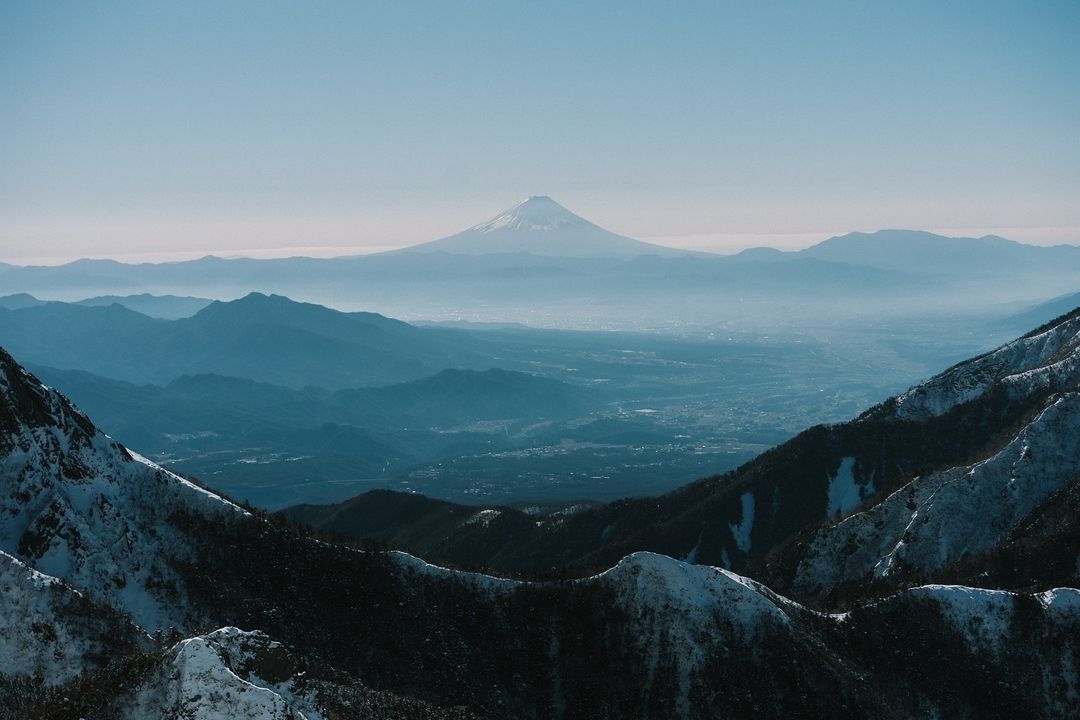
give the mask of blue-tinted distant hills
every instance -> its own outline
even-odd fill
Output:
[[[125,296],[110,295],[94,297],[79,301],[78,304],[91,307],[118,304],[151,317],[163,319],[178,319],[192,316],[214,301],[209,299],[196,297],[167,295],[162,296],[145,293]]]
[[[1044,303],[1040,303],[1000,320],[999,325],[1005,332],[1016,332],[1024,328],[1031,328],[1039,326],[1080,307],[1080,291],[1057,297]]]
[[[56,267],[13,267],[3,272],[5,291],[73,301],[94,296],[127,296],[126,306],[160,317],[181,317],[181,309],[156,309],[131,299],[143,293],[228,299],[254,292],[274,293],[334,307],[371,309],[391,316],[438,321],[463,320],[524,323],[551,327],[645,329],[675,325],[737,324],[745,329],[777,322],[830,325],[846,312],[862,318],[885,312],[915,314],[1008,312],[1007,306],[1044,300],[1080,288],[1080,246],[1029,246],[998,237],[954,238],[921,231],[892,230],[836,236],[798,253],[757,247],[729,256],[694,253],[653,245],[611,233],[574,214],[548,197],[534,197],[490,220],[450,237],[389,253],[333,258],[226,259],[212,256],[185,262],[128,264],[105,260],[83,260]]]
[[[93,307],[55,302],[16,310],[0,310],[0,344],[32,362],[63,368],[84,370],[107,377],[141,383],[166,383],[184,374],[213,373],[242,377],[294,387],[313,385],[334,388],[379,384],[421,378],[450,366],[483,368],[487,362],[482,343],[464,332],[413,326],[372,313],[345,313],[276,296],[253,294],[231,302],[213,302],[191,317],[170,321],[152,318],[117,304]]]
[[[313,387],[297,389],[242,378],[208,374],[182,376],[165,385],[129,383],[78,370],[61,370],[34,364],[33,370],[46,384],[59,389],[83,411],[109,421],[112,437],[189,474],[214,478],[219,487],[260,504],[271,507],[316,498],[339,498],[353,494],[342,481],[386,482],[415,463],[436,462],[454,454],[516,447],[510,434],[468,432],[469,424],[498,422],[515,428],[576,417],[595,409],[607,400],[599,391],[525,373],[502,370],[445,370],[424,379],[378,387],[331,390]]]
[[[45,301],[40,300],[27,293],[18,293],[0,297],[0,308],[17,310],[28,307],[34,307],[43,305]]]
[[[855,232],[831,238],[798,253],[802,256],[831,261],[937,277],[944,276],[960,279],[967,277],[1022,275],[1034,272],[1057,274],[1063,270],[1080,271],[1080,246],[1060,245],[1047,247],[1027,245],[992,235],[977,238],[963,237],[947,237],[923,231],[903,230],[882,230],[874,233]]]
[[[169,319],[177,319],[191,316],[212,302],[210,299],[167,295],[161,296],[143,293],[142,294],[121,296],[115,295],[99,296],[81,300],[74,304],[90,307],[106,306],[116,304],[154,318]],[[0,308],[15,310],[43,305],[50,301],[39,299],[27,293],[17,293],[0,297]]]

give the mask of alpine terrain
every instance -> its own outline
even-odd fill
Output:
[[[277,718],[850,716],[855,717],[1061,717],[1079,714],[1080,594],[1078,587],[1080,483],[1080,310],[989,353],[956,366],[845,424],[813,428],[737,470],[656,498],[627,501],[527,522],[509,507],[440,512],[427,533],[407,507],[387,527],[438,566],[379,542],[358,542],[366,502],[268,516],[158,466],[109,438],[65,398],[0,351],[0,712],[4,717]]]

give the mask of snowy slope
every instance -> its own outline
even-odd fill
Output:
[[[803,608],[773,593],[754,581],[719,568],[691,564],[653,553],[639,552],[626,557],[611,569],[587,581],[607,584],[615,590],[618,602],[637,626],[638,649],[648,658],[644,683],[651,684],[659,666],[672,665],[678,685],[676,704],[681,718],[691,715],[690,697],[701,680],[697,677],[716,654],[731,645],[732,639],[751,644],[763,626],[793,633],[788,613],[810,613]]]
[[[847,667],[858,671],[859,656],[849,656],[848,642],[860,642],[883,631],[892,643],[901,641],[894,636],[897,615],[918,621],[929,637],[904,638],[905,648],[880,646],[886,657],[907,656],[919,667],[919,653],[949,646],[946,639],[953,634],[962,639],[967,651],[954,657],[959,664],[975,657],[992,664],[993,673],[1002,672],[1016,661],[1008,656],[1022,648],[1039,668],[1039,686],[1028,689],[1044,708],[1066,715],[1080,707],[1078,666],[1075,659],[1080,653],[1080,590],[1060,588],[1034,595],[952,585],[922,585],[840,615],[813,610],[774,592],[758,582],[720,568],[692,564],[654,553],[642,552],[630,554],[607,571],[574,582],[577,586],[609,588],[630,627],[640,659],[639,678],[643,698],[666,682],[673,683],[670,717],[700,717],[699,699],[714,693],[738,692],[738,686],[718,685],[714,673],[718,661],[745,669],[777,658],[768,652],[782,652],[792,663],[833,662],[839,653]],[[476,590],[479,601],[496,601],[521,583],[470,573],[463,579]],[[458,574],[398,554],[398,562],[427,574],[444,577]],[[950,706],[939,707],[928,696],[914,699],[923,713],[949,716]],[[1020,612],[1022,606],[1034,610],[1034,615]],[[863,674],[856,685],[868,681]]]
[[[957,365],[882,406],[887,417],[910,421],[940,416],[959,405],[977,399],[994,388],[1011,400],[1033,403],[1034,417],[1015,437],[1002,439],[1004,446],[992,456],[971,465],[944,469],[914,478],[871,507],[816,531],[805,547],[796,570],[793,587],[797,593],[818,593],[845,581],[877,577],[919,577],[956,562],[969,555],[993,549],[1007,537],[1008,532],[1050,496],[1080,476],[1080,454],[1077,450],[1080,418],[1080,313],[1072,313],[1045,329],[1009,343],[989,353]]]
[[[696,631],[715,621],[718,609],[740,632],[751,634],[763,622],[772,621],[782,624],[789,623],[788,611],[801,606],[777,595],[759,583],[721,568],[692,564],[651,552],[638,552],[625,557],[614,567],[589,580],[606,583],[615,589],[620,601],[632,616],[643,617],[659,609],[669,609],[679,616],[678,624]]]
[[[487,221],[452,236],[407,248],[401,252],[418,253],[440,252],[469,255],[504,253],[529,253],[534,255],[555,257],[630,258],[645,255],[684,256],[692,253],[636,240],[610,232],[571,212],[547,196],[532,196]]]
[[[959,364],[926,382],[909,390],[897,398],[894,413],[897,418],[911,420],[940,415],[957,405],[982,395],[995,382],[1004,383],[1013,394],[1022,395],[1039,388],[1075,385],[1080,381],[1080,314],[1075,314],[1039,334],[1020,338],[982,356]]]
[[[292,662],[282,646],[259,632],[245,632],[233,627],[225,627],[213,632],[184,640],[169,650],[165,660],[132,697],[120,702],[119,716],[133,720],[158,717],[164,720],[320,720],[325,717],[312,700],[304,695],[301,678],[295,676]]]
[[[66,682],[86,670],[100,665],[119,649],[148,639],[117,614],[94,603],[58,579],[39,573],[10,555],[0,552],[0,674],[40,677],[51,683]]]
[[[917,477],[873,507],[817,531],[807,547],[796,573],[795,589],[812,594],[843,581],[874,575],[885,576],[899,572],[924,573],[939,569],[970,554],[991,549],[1022,519],[1053,493],[1080,475],[1080,454],[1077,450],[1077,439],[1080,435],[1080,393],[1069,393],[1056,398],[1021,433],[993,457],[982,462]]]
[[[146,631],[186,626],[183,591],[168,564],[169,557],[185,557],[190,541],[165,521],[173,511],[183,508],[226,517],[245,512],[216,495],[194,485],[130,452],[101,432],[60,394],[40,383],[0,349],[0,550],[19,558],[42,573],[56,577],[130,614]]]
[[[880,647],[884,667],[897,667],[895,658],[907,651],[913,659],[920,683],[940,672],[953,672],[953,683],[972,684],[976,689],[966,688],[978,710],[953,706],[940,707],[924,699],[931,694],[929,686],[912,688],[921,695],[918,717],[1076,717],[1080,709],[1080,590],[1059,588],[1035,595],[952,585],[926,585],[915,587],[846,614],[840,627],[858,638],[875,626],[893,626],[886,632],[891,644]],[[1011,685],[1022,690],[1025,700],[1017,702],[1014,697],[999,705],[1007,697],[987,691],[987,684]],[[960,688],[945,686],[942,695],[947,699]],[[951,647],[947,653],[930,649],[936,648]],[[995,674],[997,679],[986,683]]]

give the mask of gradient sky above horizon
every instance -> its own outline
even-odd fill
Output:
[[[546,194],[607,229],[653,242],[725,253],[750,246],[803,247],[836,233],[892,227],[927,229],[955,235],[994,233],[1033,244],[1080,241],[1080,2],[822,3],[480,2],[306,3],[270,2],[10,2],[0,7],[0,262],[51,263],[86,257],[157,260],[205,255],[337,255],[388,249],[442,237],[487,219],[528,195]]]

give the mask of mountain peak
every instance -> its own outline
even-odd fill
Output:
[[[592,224],[573,213],[546,195],[540,195],[529,197],[491,219],[470,228],[481,233],[490,233],[503,228],[530,231],[550,231],[572,225],[588,226]]]
[[[436,252],[465,255],[510,254],[527,254],[539,256],[571,258],[631,258],[647,255],[674,257],[688,255],[686,251],[639,241],[609,231],[575,214],[545,194],[529,197],[487,221],[451,236],[396,251],[425,253]]]

